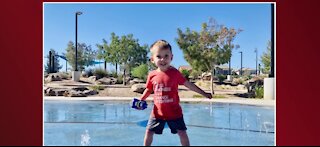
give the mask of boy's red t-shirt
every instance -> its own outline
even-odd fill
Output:
[[[181,107],[179,103],[180,101],[178,93],[178,85],[183,85],[186,80],[182,74],[176,69],[172,67],[170,67],[167,71],[163,72],[155,70],[150,72],[147,79],[146,88],[147,88],[154,91],[154,107],[152,113],[153,117],[165,120],[173,120],[179,118],[183,116]]]

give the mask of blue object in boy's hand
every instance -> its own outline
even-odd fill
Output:
[[[142,109],[143,110],[147,108],[147,102],[145,101],[134,98],[132,102],[132,108],[138,109]]]

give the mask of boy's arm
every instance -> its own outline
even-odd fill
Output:
[[[145,101],[147,98],[152,92],[152,90],[151,90],[147,88],[146,88],[143,93],[140,99],[141,100]]]
[[[186,81],[185,80],[184,85],[191,90],[196,92],[204,96],[205,97],[209,98],[210,100],[212,97],[211,93],[207,93],[205,92],[197,86],[194,84],[188,81]]]

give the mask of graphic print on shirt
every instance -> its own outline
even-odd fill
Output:
[[[168,92],[172,91],[171,90],[171,87],[165,87],[164,84],[160,83],[157,83],[155,80],[153,83],[155,95],[155,103],[169,103],[173,102],[173,98],[169,98],[168,94],[167,96]]]

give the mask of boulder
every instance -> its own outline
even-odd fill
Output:
[[[87,96],[91,95],[95,95],[98,94],[98,91],[94,90],[86,90],[82,92]]]
[[[69,93],[67,95],[67,96],[72,97],[84,97],[88,96],[83,93],[85,92],[80,91],[73,90],[69,91]]]
[[[263,85],[263,79],[262,79],[258,77],[255,77],[251,79],[246,82],[245,87],[247,88],[248,92],[249,98],[254,97],[255,97],[255,93],[256,87],[264,86]]]
[[[45,96],[58,96],[75,97],[85,97],[90,95],[94,95],[98,94],[98,91],[94,90],[89,90],[88,88],[84,87],[78,87],[70,89],[53,88],[47,87],[49,88],[45,88],[44,91]]]
[[[84,87],[77,87],[75,88],[70,89],[72,90],[77,91],[81,91],[90,90],[88,88]]]
[[[111,80],[111,84],[113,84],[113,85],[117,83],[117,79],[112,77],[109,79]]]
[[[98,80],[99,82],[99,84],[109,85],[113,84],[112,83],[111,79],[107,78],[103,77],[105,78],[102,78]]]
[[[95,76],[90,76],[88,79],[89,82],[93,83],[97,81],[97,77]]]
[[[246,89],[245,85],[238,85],[237,88],[240,89]]]
[[[47,82],[57,81],[61,81],[61,78],[59,74],[53,73],[54,74],[49,74],[47,78],[44,80]]]
[[[47,96],[64,96],[65,94],[66,93],[70,90],[66,89],[63,89],[55,88],[46,88],[44,91],[44,95]]]
[[[144,80],[138,79],[139,78],[134,78],[134,79],[129,81],[129,84],[133,85],[134,84],[140,83],[144,83]]]
[[[44,89],[44,95],[47,96],[55,96],[55,91],[54,93],[53,89],[48,87],[49,88]]]
[[[145,85],[146,84],[135,84],[131,86],[131,91],[142,94],[146,88]]]

